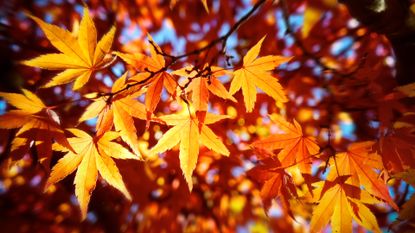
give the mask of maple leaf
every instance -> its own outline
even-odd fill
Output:
[[[407,169],[411,168],[415,168],[415,137],[413,133],[410,129],[406,128],[402,128],[400,129],[395,129],[393,134],[382,137],[377,145],[379,149],[384,164],[388,171],[393,172],[401,172]]]
[[[126,188],[118,169],[113,159],[137,159],[137,157],[119,144],[111,141],[119,137],[118,133],[110,131],[99,136],[93,137],[81,130],[77,129],[67,129],[76,136],[68,139],[74,148],[76,153],[70,151],[56,144],[53,149],[57,151],[68,152],[57,163],[53,168],[45,188],[46,189],[51,185],[58,182],[70,174],[77,170],[74,181],[75,187],[75,193],[79,203],[83,221],[86,217],[88,205],[92,193],[95,188],[98,176],[98,172],[107,183],[120,191],[127,199],[131,200],[131,196]]]
[[[173,114],[160,117],[160,120],[164,121],[166,124],[174,126],[166,132],[158,142],[150,151],[150,153],[161,153],[172,148],[176,145],[180,143],[179,154],[180,164],[181,170],[182,170],[189,189],[191,191],[193,187],[192,174],[196,166],[199,153],[199,144],[201,143],[209,149],[226,156],[229,156],[229,151],[217,135],[206,125],[211,124],[223,119],[227,118],[227,116],[207,113],[204,124],[203,124],[199,133],[198,127],[198,119],[192,114]]]
[[[208,108],[209,95],[209,91],[213,94],[221,98],[230,100],[236,103],[236,100],[226,89],[221,82],[216,78],[226,74],[225,69],[221,67],[210,66],[208,74],[199,74],[199,72],[195,70],[193,66],[188,66],[181,69],[172,72],[172,74],[183,76],[188,78],[188,82],[190,83],[186,89],[187,92],[192,92],[191,100],[200,124],[203,124]],[[206,65],[203,70],[205,71]]]
[[[312,157],[319,153],[319,147],[314,137],[305,135],[300,124],[294,119],[292,124],[288,122],[282,117],[276,114],[271,114],[270,118],[284,133],[270,136],[262,140],[257,141],[252,144],[253,147],[270,151],[281,149],[277,156],[283,167],[291,166],[297,163],[299,166],[301,172],[309,174],[311,173],[311,169]]]
[[[58,115],[52,109],[48,107],[33,93],[25,89],[22,89],[23,94],[0,92],[0,97],[4,98],[9,104],[17,108],[16,110],[11,110],[0,117],[0,128],[7,129],[12,129],[19,128],[16,134],[16,137],[12,143],[13,144],[12,151],[16,150],[20,147],[25,147],[24,152],[28,150],[33,140],[39,154],[39,161],[43,164],[49,164],[52,151],[51,152],[51,147],[53,140],[70,149],[72,149],[66,138],[63,130],[61,129]]]
[[[115,27],[113,26],[108,33],[104,35],[97,44],[97,32],[94,24],[89,14],[89,10],[85,7],[83,15],[79,28],[78,37],[75,36],[66,30],[47,23],[40,19],[34,16],[30,16],[41,28],[52,45],[61,52],[42,55],[36,58],[22,62],[23,64],[34,67],[38,67],[51,70],[65,70],[54,77],[43,87],[49,87],[69,83],[75,80],[73,89],[76,90],[84,86],[89,80],[93,72],[103,67],[109,62],[105,55],[109,54],[110,49],[112,44],[115,32]]]
[[[123,141],[125,141],[131,148],[137,156],[141,156],[137,134],[137,130],[134,124],[133,117],[145,120],[146,118],[146,113],[145,106],[137,100],[135,99],[137,95],[141,95],[141,92],[133,92],[130,96],[127,90],[118,94],[117,94],[108,99],[110,97],[101,97],[97,99],[87,107],[85,111],[79,120],[81,122],[98,116],[98,121],[96,126],[97,134],[98,135],[110,130],[114,124],[115,129],[120,135]],[[117,93],[125,87],[126,83],[127,73],[126,73],[114,82],[112,89],[112,93]]]
[[[287,102],[288,100],[284,93],[283,88],[280,84],[277,79],[272,76],[269,72],[282,63],[288,62],[291,58],[276,56],[268,56],[257,58],[262,44],[265,38],[265,36],[260,40],[258,41],[256,45],[251,48],[243,58],[243,67],[233,72],[234,76],[230,88],[230,92],[233,96],[241,87],[247,112],[252,112],[256,101],[256,93],[257,95],[256,87],[258,87],[277,101],[282,102]]]
[[[264,206],[267,211],[271,206],[271,201],[275,198],[280,198],[287,213],[294,219],[294,217],[290,209],[289,199],[293,197],[297,198],[298,197],[295,185],[291,177],[283,168],[278,160],[270,156],[262,160],[260,165],[255,166],[254,168],[248,171],[248,175],[252,177],[259,182],[262,186],[260,191],[260,195],[264,205]],[[259,152],[262,153],[267,153],[265,152]]]
[[[413,124],[415,115],[414,113],[406,113],[402,118],[395,122],[392,129],[385,136],[381,137],[379,142],[375,146],[380,153],[382,157],[383,163],[387,170],[394,173],[398,172],[402,172],[406,170],[411,168],[415,168],[415,125]]]
[[[145,100],[145,104],[147,111],[147,119],[151,119],[151,115],[155,110],[160,100],[163,87],[164,86],[169,94],[173,95],[174,97],[177,85],[175,80],[168,72],[162,71],[164,69],[165,63],[164,57],[157,52],[161,51],[160,47],[154,42],[150,35],[148,35],[151,46],[150,47],[150,51],[151,57],[139,53],[133,54],[127,54],[116,52],[114,53],[118,56],[128,64],[139,70],[144,72],[130,78],[130,81],[134,82],[143,82],[148,88],[146,94]],[[153,76],[149,78],[152,74]]]
[[[369,193],[385,201],[396,210],[400,209],[394,202],[389,194],[388,187],[384,181],[380,179],[378,174],[373,169],[383,170],[383,164],[380,156],[375,152],[371,152],[374,142],[370,141],[366,142],[353,143],[349,146],[346,152],[338,153],[336,154],[335,159],[334,168],[330,170],[327,179],[331,180],[335,179],[338,175],[343,176],[352,176],[346,183],[359,187],[364,186],[365,190]]]
[[[369,204],[375,204],[379,202],[365,191],[344,182],[350,177],[346,176],[341,176],[332,181],[318,182],[319,187],[312,191],[317,194],[314,195],[319,203],[314,209],[310,224],[310,232],[321,232],[331,219],[332,232],[342,232],[340,233],[352,232],[352,218],[360,225],[374,232],[381,232],[378,225],[376,218],[370,210],[364,203]]]

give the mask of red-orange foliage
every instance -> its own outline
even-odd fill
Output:
[[[365,16],[353,0],[341,4],[333,0],[275,1],[220,1],[216,0],[162,1],[145,0],[112,2],[91,0],[84,3],[53,1],[0,3],[10,12],[0,17],[2,36],[1,102],[6,106],[0,118],[0,223],[4,232],[68,232],[72,231],[141,232],[318,232],[328,228],[336,232],[396,230],[413,230],[413,192],[415,164],[415,88],[406,57],[396,41],[407,37],[413,29],[408,25],[392,31],[387,21],[367,22],[368,17],[381,18],[398,11],[392,0],[388,6],[372,5],[368,9],[378,14]],[[407,3],[403,8],[412,16],[414,7]],[[348,10],[362,22],[350,17]]]

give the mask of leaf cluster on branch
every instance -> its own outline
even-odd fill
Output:
[[[379,63],[373,54],[385,52],[370,40],[377,37],[365,28],[352,28],[361,57],[344,49],[345,61],[326,54],[336,49],[312,45],[319,36],[316,27],[327,22],[325,11],[347,12],[345,6],[332,1],[309,0],[300,4],[284,0],[278,2],[258,0],[220,34],[179,55],[174,55],[169,47],[158,44],[148,32],[138,51],[129,50],[130,46],[114,49],[119,40],[119,29],[114,25],[105,33],[95,24],[88,7],[84,6],[81,21],[70,31],[31,15],[26,15],[36,23],[55,50],[19,63],[54,76],[49,79],[43,77],[34,85],[36,92],[21,88],[20,93],[0,92],[0,97],[12,107],[0,117],[0,128],[9,130],[10,138],[4,144],[0,161],[11,168],[30,157],[33,165],[40,167],[45,175],[44,193],[59,189],[60,184],[73,177],[74,192],[81,211],[81,220],[88,219],[88,206],[94,206],[94,195],[107,185],[118,190],[129,202],[143,204],[144,221],[138,232],[149,228],[156,232],[159,228],[157,221],[176,222],[170,225],[174,231],[181,231],[179,215],[205,230],[232,232],[240,219],[270,218],[276,209],[283,213],[282,223],[276,223],[275,229],[295,231],[296,222],[308,222],[302,229],[320,233],[330,224],[332,232],[349,232],[363,228],[372,232],[380,232],[387,227],[394,229],[406,229],[405,221],[413,221],[415,216],[410,210],[415,202],[407,197],[415,169],[415,133],[414,84],[388,86],[385,64]],[[275,10],[284,28],[282,38],[290,38],[293,52],[281,51],[280,55],[269,55],[271,40],[276,37],[265,30],[238,53],[239,64],[229,44],[234,33],[250,33],[239,28],[269,8]],[[59,90],[77,98],[60,102],[39,93]],[[301,7],[305,8],[303,27],[299,32],[290,16],[297,13]],[[310,71],[288,73],[300,61],[311,66]],[[118,70],[117,66],[125,67],[106,84],[102,73]],[[348,137],[344,131],[345,124],[355,125],[358,137]],[[383,216],[399,211],[399,219],[392,225]],[[201,0],[206,14],[211,14],[210,1]],[[186,3],[170,1],[170,9],[185,7]],[[69,120],[71,106],[80,110]],[[255,213],[257,206],[265,207],[262,215]],[[341,27],[337,32],[338,36],[348,35]],[[270,25],[275,24],[275,18],[268,14]],[[238,168],[243,170],[243,175],[234,175]],[[354,8],[354,1],[344,1]],[[312,78],[313,72],[319,73],[318,78]],[[399,190],[402,185],[406,185],[406,191]]]

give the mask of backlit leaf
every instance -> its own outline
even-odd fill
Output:
[[[279,102],[287,102],[288,100],[281,85],[276,78],[272,76],[269,72],[282,63],[288,62],[291,58],[276,56],[268,56],[257,58],[262,44],[265,38],[265,35],[258,43],[249,50],[243,59],[243,67],[233,72],[234,76],[230,88],[230,93],[234,95],[241,87],[247,112],[251,112],[255,105],[257,92],[256,87],[260,88],[262,90],[267,94]]]
[[[86,217],[87,211],[91,195],[95,187],[98,176],[98,172],[107,183],[114,187],[124,194],[127,199],[132,199],[125,186],[119,171],[111,157],[119,159],[127,159],[136,158],[127,149],[120,150],[120,145],[112,141],[114,132],[108,132],[96,137],[92,137],[85,132],[77,129],[69,129],[76,136],[68,139],[75,150],[76,154],[68,150],[63,150],[67,152],[65,156],[59,160],[57,164],[53,168],[47,183],[47,187],[61,180],[71,173],[76,169],[76,173],[74,181],[75,187],[75,193],[80,205],[83,221]]]
[[[65,70],[54,77],[44,87],[50,87],[68,83],[75,81],[73,88],[74,90],[79,89],[85,85],[89,80],[93,72],[106,64],[105,55],[109,53],[115,32],[115,27],[112,27],[108,33],[102,37],[97,44],[97,31],[87,8],[84,8],[83,18],[82,18],[77,37],[66,30],[47,23],[40,19],[34,16],[30,16],[41,28],[47,38],[55,48],[62,52],[58,54],[46,54],[30,60],[24,61],[23,64],[34,67],[39,67],[44,69],[57,70]]]

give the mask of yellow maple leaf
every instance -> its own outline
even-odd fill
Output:
[[[310,224],[310,232],[322,232],[323,228],[329,223],[331,219],[332,232],[336,232],[343,233],[352,232],[352,221],[353,219],[360,225],[374,232],[381,232],[375,216],[365,204],[375,204],[379,202],[365,191],[358,188],[358,187],[347,184],[343,181],[348,180],[349,176],[341,176],[332,181],[328,181],[316,183],[319,187],[313,191],[315,194],[314,196],[319,204],[314,209]]]
[[[110,100],[109,97],[101,97],[97,99],[87,107],[85,111],[79,120],[81,122],[98,116],[98,121],[96,125],[97,135],[99,135],[111,129],[114,124],[115,130],[119,133],[121,137],[131,148],[137,156],[141,156],[137,134],[137,130],[134,124],[133,117],[145,120],[146,118],[146,112],[144,104],[135,99],[137,95],[141,95],[141,92],[133,92],[132,94],[125,91],[115,95]],[[124,88],[126,84],[127,72],[125,74],[114,82],[112,89],[112,93],[115,93]]]
[[[19,128],[16,134],[16,137],[12,143],[13,144],[12,151],[13,151],[21,147],[27,147],[28,150],[31,142],[34,141],[39,153],[39,159],[42,164],[49,164],[51,153],[51,145],[54,139],[55,140],[62,145],[70,149],[72,149],[65,136],[64,132],[60,126],[60,121],[58,115],[52,109],[48,107],[33,93],[27,90],[22,89],[23,94],[0,92],[0,97],[4,98],[9,104],[17,108],[16,110],[11,110],[0,117],[0,128],[9,129]]]
[[[191,191],[193,186],[192,177],[192,173],[196,166],[199,153],[199,144],[201,143],[209,149],[226,156],[230,153],[218,136],[206,125],[211,124],[228,117],[226,116],[207,113],[204,124],[203,124],[199,133],[198,127],[198,121],[196,117],[188,113],[186,114],[173,114],[160,117],[160,120],[164,121],[166,124],[174,126],[166,132],[154,147],[150,151],[150,153],[161,153],[172,148],[176,145],[180,143],[179,151],[180,149],[179,157],[181,170],[182,170],[189,189]]]
[[[97,31],[87,8],[84,8],[84,13],[79,27],[78,36],[76,37],[68,31],[57,26],[49,24],[34,16],[30,16],[41,28],[52,45],[61,52],[42,55],[36,58],[22,62],[23,64],[34,67],[39,67],[43,69],[56,70],[65,70],[58,74],[43,87],[49,87],[69,83],[75,80],[73,88],[75,90],[81,88],[89,81],[90,77],[94,71],[99,69],[107,64],[108,60],[105,55],[109,53],[111,48],[115,32],[115,26],[112,27],[108,33],[104,35],[97,44]]]
[[[278,149],[282,149],[278,154],[278,158],[281,162],[282,167],[287,167],[297,163],[299,166],[302,173],[311,174],[311,169],[312,157],[319,153],[319,147],[314,137],[305,135],[300,124],[294,119],[293,124],[287,121],[282,117],[276,114],[271,114],[270,119],[284,132],[281,134],[272,135],[264,139],[255,142],[251,145],[257,148],[272,151]]]
[[[242,91],[247,112],[252,112],[256,101],[256,96],[257,92],[256,87],[258,87],[277,101],[282,102],[287,102],[288,100],[284,92],[282,87],[276,78],[272,76],[269,72],[282,63],[288,62],[291,58],[279,56],[273,56],[271,55],[257,58],[263,42],[265,38],[265,35],[260,41],[247,52],[243,59],[243,67],[233,72],[234,77],[231,83],[230,92],[232,95],[242,88]]]
[[[105,133],[99,136],[93,137],[81,130],[77,129],[67,129],[76,136],[68,139],[68,140],[75,150],[76,153],[72,152],[67,149],[55,144],[53,149],[57,151],[67,152],[65,156],[61,158],[53,168],[46,185],[46,189],[51,185],[61,180],[77,169],[74,181],[75,187],[75,193],[79,203],[83,220],[86,218],[87,210],[91,195],[95,187],[98,176],[98,172],[107,183],[120,191],[127,199],[131,200],[130,194],[126,188],[118,169],[113,159],[137,159],[137,157],[119,144],[111,141],[119,137],[118,133],[111,131]]]

